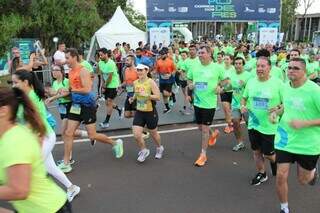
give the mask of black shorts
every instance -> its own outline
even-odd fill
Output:
[[[221,102],[227,102],[231,104],[232,100],[232,93],[234,92],[225,92],[220,94],[221,100]]]
[[[148,129],[152,130],[156,128],[157,128],[158,124],[158,114],[156,110],[149,112],[136,111],[135,116],[134,114],[133,126],[138,126],[142,127],[146,126]]]
[[[160,83],[160,92],[163,93],[163,91],[166,91],[170,93],[172,92],[172,89],[173,83]]]
[[[194,106],[195,119],[197,124],[200,125],[211,125],[215,114],[215,108],[210,109],[200,108],[196,106]]]
[[[316,166],[319,156],[320,155],[306,155],[296,154],[288,152],[281,150],[276,150],[276,162],[279,163],[292,163],[296,162],[303,168],[307,170],[312,171]]]
[[[127,96],[127,98],[126,98],[124,107],[125,111],[136,111],[136,100],[134,100],[134,102],[130,104],[129,102],[129,98],[131,98]]]
[[[71,108],[68,115],[68,119],[71,120],[76,121],[83,122],[83,124],[91,124],[96,122],[96,113],[97,109],[96,106],[89,107],[81,105],[81,109],[80,114],[76,114],[71,111]]]
[[[72,213],[72,207],[70,202],[66,201],[66,203],[55,213]],[[18,211],[13,211],[16,213],[18,213]]]
[[[257,151],[255,150],[260,150],[264,155],[268,155],[269,156],[275,154],[274,143],[274,139],[275,135],[267,135],[262,133],[258,131],[253,129],[249,129],[248,132],[252,150]]]
[[[61,120],[67,119],[68,117],[69,112],[72,104],[71,102],[67,103],[59,103],[58,108],[58,109],[60,116]]]
[[[114,99],[117,95],[117,89],[115,88],[106,88],[105,91],[104,96],[105,94],[105,100],[110,99]]]
[[[187,81],[185,80],[181,80],[180,82],[180,86],[183,88],[185,88],[187,85]]]

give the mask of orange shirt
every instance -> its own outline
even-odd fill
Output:
[[[76,67],[75,67],[71,69],[70,68],[69,75],[69,80],[70,86],[72,90],[75,90],[83,88],[83,86],[81,82],[80,75],[80,71],[81,71],[83,67],[82,66],[78,66]]]
[[[155,69],[158,73],[163,74],[169,74],[173,73],[176,69],[175,65],[173,61],[173,60],[168,57],[165,60],[161,59],[161,58],[157,60],[155,67]]]
[[[129,68],[129,67],[125,69],[124,79],[124,83],[128,85],[133,85],[133,82],[138,79],[138,77],[136,69],[133,67]]]

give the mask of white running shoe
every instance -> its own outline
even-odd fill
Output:
[[[161,146],[156,148],[156,153],[155,158],[157,159],[161,159],[163,155],[164,149],[164,148],[161,144]]]
[[[149,155],[150,154],[150,150],[148,149],[143,149],[145,150],[141,150],[138,154],[138,156],[137,161],[141,163],[144,162]]]
[[[73,202],[72,201],[80,192],[80,187],[75,185],[73,185],[67,189],[67,197],[69,202]]]

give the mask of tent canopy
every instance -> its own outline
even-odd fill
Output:
[[[115,44],[118,42],[120,43],[125,42],[130,44],[131,48],[135,48],[138,47],[138,42],[141,41],[146,42],[146,32],[141,31],[130,23],[119,5],[111,19],[96,32],[92,38],[89,53],[86,59],[89,59],[94,52],[96,47],[97,47],[96,42],[100,48],[104,47],[108,49],[112,49],[115,48]]]

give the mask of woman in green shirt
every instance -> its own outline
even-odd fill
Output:
[[[0,124],[1,122],[0,136],[0,200],[10,201],[17,212],[30,213],[40,212],[53,213],[71,213],[71,206],[67,201],[67,197],[63,190],[58,187],[52,180],[48,178],[41,155],[40,138],[46,137],[46,127],[31,101],[24,92],[17,88],[10,89],[6,88],[0,88]],[[22,105],[24,109],[23,118],[29,126],[23,126],[16,123],[19,105]]]

